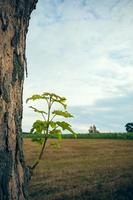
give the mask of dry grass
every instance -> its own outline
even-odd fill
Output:
[[[71,139],[61,140],[61,149],[54,149],[50,145],[51,139],[48,143],[46,149],[44,157],[40,164],[37,168],[31,182],[30,187],[30,200],[133,200],[133,141],[119,140],[81,140]],[[36,159],[40,149],[40,145],[32,142],[28,139],[25,139],[24,142],[25,153],[26,159],[28,164],[32,164]]]

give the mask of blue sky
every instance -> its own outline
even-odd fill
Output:
[[[125,131],[124,125],[128,122],[133,122],[133,54],[133,0],[59,0],[39,0],[37,8],[33,13],[31,18],[27,40],[27,51],[28,69],[29,77],[25,79],[24,92],[24,109],[23,130],[28,131],[36,117],[25,103],[26,98],[35,93],[40,93],[44,91],[54,92],[60,95],[65,96],[68,100],[68,108],[75,116],[71,121],[72,125],[76,131],[82,132],[86,132],[91,124],[95,124],[100,131]]]

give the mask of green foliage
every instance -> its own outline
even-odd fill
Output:
[[[39,120],[37,120],[33,123],[30,133],[39,134],[44,134],[47,128],[47,122],[45,121]]]
[[[77,133],[76,136],[79,139],[113,139],[118,140],[116,139],[121,140],[119,139],[124,140],[133,140],[133,133],[98,133],[94,134],[82,133]],[[42,134],[37,134],[23,133],[22,137],[23,136],[25,138],[44,138],[44,135]],[[75,136],[72,134],[62,134],[62,138],[65,139],[71,139]],[[49,134],[49,138],[58,138],[55,134],[51,134],[50,136]]]
[[[47,115],[48,114],[44,111],[38,109],[32,106],[29,106],[29,108],[33,109],[33,111],[38,113],[45,114]]]
[[[61,121],[57,121],[56,124],[60,127],[61,127],[63,131],[66,130],[74,135],[75,139],[76,138],[76,134],[72,129],[70,124],[64,121],[60,122]]]
[[[50,93],[46,92],[40,95],[38,94],[33,95],[26,100],[26,102],[33,101],[44,100],[47,106],[45,110],[41,110],[35,107],[31,106],[29,107],[36,113],[37,113],[41,114],[42,118],[42,120],[36,120],[33,124],[30,133],[35,135],[39,135],[41,134],[44,136],[40,138],[36,137],[33,137],[32,140],[37,142],[41,144],[44,143],[46,143],[46,141],[49,136],[50,135],[54,135],[59,139],[61,139],[62,133],[65,130],[69,132],[75,136],[76,134],[73,130],[70,124],[64,121],[54,121],[55,118],[60,116],[64,118],[70,118],[74,116],[66,110],[67,106],[65,97],[62,97],[53,93]],[[52,111],[53,105],[55,103],[61,105],[62,108],[63,106],[63,110],[56,110]]]
[[[56,122],[52,121],[50,121],[49,124],[51,127],[52,128],[56,128],[56,124],[57,126]]]
[[[37,100],[41,100],[39,99],[43,100],[43,99],[47,101],[48,103],[50,99],[51,104],[52,103],[56,102],[60,104],[66,109],[67,105],[66,104],[66,98],[65,97],[61,97],[53,93],[50,93],[46,92],[41,95],[35,94],[37,95],[33,95],[26,100],[26,102],[30,101],[30,100],[34,101]]]
[[[73,117],[74,116],[70,113],[66,111],[62,112],[64,111],[59,110],[55,110],[51,113],[58,116],[61,116],[67,118]]]
[[[32,100],[33,101],[41,99],[44,99],[42,95],[33,95],[29,98],[27,98],[26,103],[28,103],[28,101]]]
[[[50,134],[53,134],[59,139],[63,138],[61,137],[62,131],[59,129],[54,130],[50,131]]]

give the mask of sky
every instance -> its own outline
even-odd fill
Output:
[[[47,92],[53,92],[67,98],[68,110],[75,116],[70,121],[75,131],[80,132],[87,132],[91,124],[95,124],[98,130],[106,132],[125,131],[125,124],[128,122],[133,122],[133,34],[133,0],[58,0],[39,0],[36,10],[32,14],[27,39],[27,48],[26,52],[28,65],[28,78],[25,78],[24,89],[24,98],[23,103],[24,107],[23,120],[23,131],[29,131],[33,123],[39,116],[32,112],[28,106],[25,102],[27,98],[33,94]]]

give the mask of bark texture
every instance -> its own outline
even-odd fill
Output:
[[[24,160],[22,145],[21,133],[22,107],[23,84],[24,78],[24,73],[26,66],[25,49],[26,35],[28,28],[29,23],[30,15],[32,11],[35,7],[37,0],[0,0],[0,200],[22,200],[27,199],[28,167],[26,168]]]

